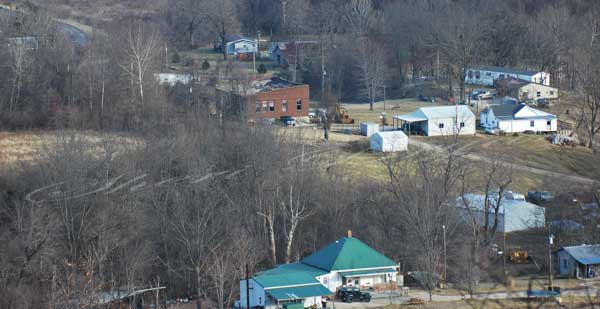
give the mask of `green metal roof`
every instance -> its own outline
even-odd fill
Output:
[[[367,268],[372,268],[395,267],[396,263],[382,254],[375,250],[356,238],[350,237],[344,237],[327,246],[303,259],[301,262],[320,269],[328,271],[337,270],[347,270]]]
[[[395,273],[397,269],[393,268],[384,268],[380,269],[363,270],[357,271],[349,271],[339,272],[340,275],[347,277],[352,277],[370,275],[384,274],[391,273]]]
[[[316,284],[312,285],[301,286],[293,287],[281,288],[269,289],[265,292],[279,301],[287,300],[304,299],[302,298],[321,296],[330,295],[334,294],[321,284]]]
[[[315,284],[320,282],[314,278],[328,272],[300,263],[294,263],[292,264],[283,264],[271,269],[259,273],[252,278],[264,288],[271,288],[285,286],[289,286],[307,284]]]

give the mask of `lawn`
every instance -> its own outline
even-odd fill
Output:
[[[348,110],[350,117],[354,119],[357,124],[361,122],[380,122],[380,116],[383,111],[384,113],[384,103],[380,101],[374,104],[373,111],[369,110],[369,104],[362,103],[360,104],[346,103],[341,105]],[[392,117],[393,115],[410,113],[416,110],[417,108],[427,106],[435,106],[445,104],[441,102],[437,103],[433,103],[421,102],[415,99],[400,99],[396,100],[386,100],[385,105],[385,111],[387,115],[388,123],[392,123]]]

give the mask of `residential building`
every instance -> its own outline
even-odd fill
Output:
[[[410,114],[400,115],[393,115],[394,127],[400,127],[403,131],[409,135],[414,134],[422,134],[428,136],[443,136],[459,134],[464,135],[475,134],[475,127],[476,123],[475,116],[467,106],[461,105],[459,106],[446,106],[424,107],[419,108],[414,112]]]
[[[577,278],[595,278],[597,270],[600,270],[600,244],[596,244],[594,245],[584,245],[563,247],[556,252],[558,263],[558,272],[560,276],[563,276]]]
[[[366,289],[383,285],[387,286],[391,284],[395,285],[397,274],[396,263],[358,239],[353,237],[350,231],[348,236],[337,240],[318,251],[304,258],[297,263],[280,265],[274,268],[259,273],[249,279],[249,295],[250,307],[277,308],[284,304],[301,303],[306,307],[320,304],[322,297],[333,295],[338,288],[345,286],[357,286]],[[240,308],[247,308],[246,299],[246,280],[240,280],[240,300],[236,306]]]
[[[529,82],[542,84],[548,86],[550,85],[550,74],[544,72],[532,70],[524,70],[492,66],[473,66],[475,67],[468,68],[466,74],[465,79],[465,83],[488,86],[494,86],[495,81],[508,78],[521,79]]]
[[[493,105],[488,107],[481,111],[480,116],[480,123],[483,128],[498,130],[508,133],[531,131],[538,133],[556,132],[558,119],[555,115],[538,110],[521,103],[522,104],[509,104]]]
[[[545,223],[545,208],[522,200],[509,199],[502,197],[499,201],[499,209],[497,215],[494,210],[498,202],[498,194],[491,193],[487,195],[469,193],[464,196],[457,199],[457,203],[458,209],[461,209],[460,215],[466,217],[469,215],[468,208],[482,227],[486,221],[486,209],[489,209],[487,219],[491,227],[498,218],[498,227],[497,231],[505,233],[526,230],[533,228],[543,228]]]
[[[257,52],[258,45],[256,40],[249,38],[235,35],[231,35],[226,37],[226,46],[225,46],[227,54],[231,55],[252,54]],[[217,48],[222,48],[221,46]]]
[[[521,102],[528,101],[532,101],[543,98],[544,99],[558,99],[558,89],[556,88],[537,83],[532,82],[519,79],[505,79],[496,81],[496,87],[500,96],[510,96],[516,98]]]
[[[285,57],[285,52],[287,49],[288,42],[272,42],[269,49],[269,57],[270,59],[275,65],[279,66],[287,64],[287,61]]]

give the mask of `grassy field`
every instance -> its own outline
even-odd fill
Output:
[[[388,305],[382,308],[387,309],[414,308],[444,308],[448,309],[477,308],[490,308],[494,309],[507,308],[588,308],[595,308],[600,305],[600,301],[594,297],[591,300],[586,297],[566,297],[559,303],[553,300],[533,300],[529,301],[526,299],[503,299],[469,300],[464,300],[452,302],[435,302],[427,303],[424,305]]]
[[[369,104],[350,104],[352,103],[341,104],[348,110],[350,117],[354,119],[357,124],[361,122],[375,122],[380,123],[380,116],[384,109],[384,102],[376,102],[373,107],[373,111],[369,111]],[[414,112],[418,107],[435,106],[445,104],[441,102],[437,103],[433,103],[421,102],[415,99],[400,99],[398,100],[386,100],[385,107],[388,123],[392,124],[392,116],[398,114],[404,114]]]

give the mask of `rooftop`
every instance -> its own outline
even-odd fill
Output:
[[[358,239],[353,237],[344,237],[334,242],[301,260],[302,263],[327,271],[340,270],[347,270],[373,268],[395,267],[396,263]]]
[[[539,110],[530,107],[522,103],[514,104],[516,103],[510,103],[508,104],[493,105],[483,110],[482,113],[487,113],[491,109],[493,113],[496,118],[507,119],[511,119],[515,118],[522,119],[553,119],[557,117],[553,114],[552,114]]]
[[[399,119],[410,122],[423,121],[430,119],[442,119],[453,118],[457,117],[461,119],[465,119],[474,118],[475,116],[472,112],[467,106],[461,105],[459,106],[453,105],[451,106],[444,106],[422,107],[419,108],[411,114],[399,115],[394,116],[394,118]]]
[[[534,75],[541,72],[542,71],[530,70],[516,69],[503,67],[493,66],[482,65],[480,66],[475,66],[471,68],[477,70],[488,71],[497,72],[510,74],[525,75],[529,76]]]
[[[294,263],[290,264],[285,264],[279,265],[274,268],[261,272],[254,276],[253,279],[265,289],[287,286],[303,285],[310,284],[319,284],[319,282],[314,278],[327,272],[301,263]]]
[[[585,265],[596,264],[600,264],[600,243],[595,245],[588,245],[572,246],[564,247],[560,250],[564,250],[570,254],[574,259],[580,263]]]

